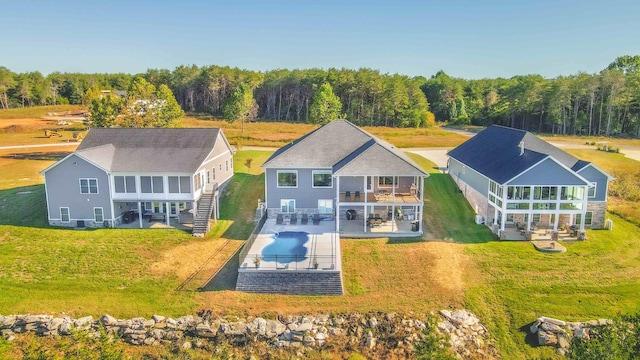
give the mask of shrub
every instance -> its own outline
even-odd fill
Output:
[[[424,335],[423,339],[414,344],[414,353],[417,359],[423,359],[452,360],[456,358],[451,352],[449,343],[447,338],[436,330],[437,318],[433,316],[425,322],[426,327],[423,333]]]

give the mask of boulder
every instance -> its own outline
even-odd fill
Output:
[[[279,321],[275,320],[267,320],[266,325],[265,336],[272,338],[280,335],[286,330],[286,326]]]
[[[539,328],[547,332],[558,333],[565,333],[565,330],[561,327],[555,324],[548,322],[542,322]]]
[[[537,334],[538,334],[538,344],[541,346],[553,346],[557,345],[558,341],[556,334],[549,332],[543,331],[545,330],[540,329]]]
[[[85,316],[87,317],[83,317],[76,319],[73,321],[74,327],[79,328],[89,328],[93,323],[93,317],[91,316]]]
[[[118,320],[113,317],[109,315],[105,314],[100,318],[99,322],[105,326],[115,326],[118,322]]]
[[[558,341],[558,345],[560,348],[567,349],[570,347],[571,342],[569,337],[565,334],[558,334],[557,337]]]
[[[532,324],[529,328],[531,334],[533,334],[537,333],[538,329],[538,328],[541,323],[538,319],[537,321]]]
[[[303,332],[310,331],[312,328],[312,323],[310,322],[303,322],[296,327],[295,331],[299,332]]]
[[[160,322],[164,322],[166,318],[164,316],[158,315],[153,315],[152,318],[153,321],[157,323]]]
[[[542,322],[551,323],[560,326],[566,326],[566,322],[561,320],[547,317],[542,317],[538,318],[538,321]]]

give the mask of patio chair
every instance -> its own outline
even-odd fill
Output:
[[[276,224],[280,224],[279,225],[283,224],[283,216],[282,214],[278,214],[277,213]]]
[[[304,213],[305,214],[302,214],[301,220],[301,224],[304,225],[308,224],[308,214]]]
[[[358,200],[360,199],[360,191],[355,191],[355,199]]]
[[[296,213],[292,213],[290,219],[290,224],[293,225],[297,224],[297,215]]]
[[[345,191],[345,200],[349,199],[350,201],[351,197],[351,192],[349,191]]]
[[[318,213],[317,213],[313,215],[313,224],[315,225],[319,225],[320,219],[320,217]]]

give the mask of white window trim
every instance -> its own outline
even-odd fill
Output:
[[[70,212],[70,211],[69,207],[60,207],[60,218],[61,222],[67,223],[71,221]],[[63,220],[62,209],[67,209],[67,212],[68,220]]]
[[[331,199],[318,199],[318,212],[321,214],[333,214],[334,209],[333,205],[333,200]],[[320,212],[320,207],[321,209],[320,203],[322,202],[329,203],[331,211],[329,212]],[[325,206],[321,207],[324,208],[328,208]]]
[[[280,199],[280,212],[285,213],[295,213],[296,211],[296,203],[295,199]],[[293,202],[293,211],[288,211],[288,205],[292,200]],[[282,211],[284,201],[287,205],[287,211]]]
[[[591,182],[591,183],[587,190],[587,198],[595,198],[597,194],[597,182]],[[593,195],[590,195],[590,192],[592,188],[593,190]]]
[[[94,221],[102,223],[104,220],[104,211],[103,207],[94,207],[93,209]],[[98,209],[102,210],[101,211],[102,220],[98,221],[96,215],[96,210]]]
[[[296,170],[277,170],[276,178],[276,182],[277,188],[298,188],[299,179],[298,178],[298,171]],[[279,181],[279,174],[281,173],[295,173],[296,177],[296,185],[294,186],[280,186]]]
[[[327,174],[332,175],[332,171],[330,170],[312,170],[312,176],[311,178],[312,188],[333,188],[333,176],[331,176],[331,182],[330,186],[315,186],[314,183],[314,178],[315,174]]]
[[[378,187],[381,188],[397,188],[401,185],[399,185],[400,181],[399,176],[378,176]],[[391,177],[392,179],[392,184],[380,184],[380,180],[381,178],[385,178],[387,177]],[[395,187],[394,184],[394,180],[395,182]]]
[[[80,190],[81,194],[94,194],[92,195],[99,194],[99,192],[98,179],[96,178],[79,178],[79,182]],[[90,180],[95,180],[96,184],[96,192],[94,193],[91,192]],[[87,186],[88,192],[84,193],[83,191],[82,193],[82,181],[85,180],[87,181]]]

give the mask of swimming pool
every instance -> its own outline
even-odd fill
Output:
[[[262,259],[265,261],[276,261],[280,263],[287,263],[296,262],[305,259],[307,254],[308,249],[304,246],[309,240],[308,232],[300,232],[286,231],[272,235],[273,241],[263,248],[262,253]]]

